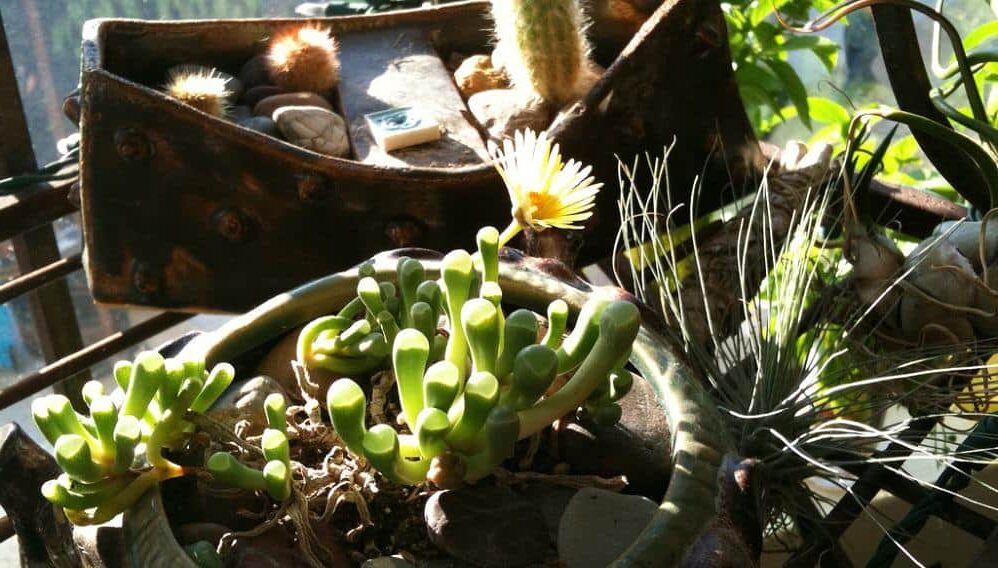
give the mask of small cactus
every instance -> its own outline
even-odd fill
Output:
[[[577,100],[584,91],[582,84],[590,82],[592,64],[589,60],[589,45],[584,34],[585,20],[577,0],[492,0],[492,11],[498,43],[497,51],[507,72],[516,88],[535,91],[543,100],[561,107]]]
[[[194,65],[184,65],[173,69],[170,73],[167,83],[164,89],[169,95],[205,113],[222,118],[226,116],[229,107],[228,100],[230,93],[227,88],[228,79],[213,69]]]
[[[338,43],[332,38],[327,30],[311,25],[296,25],[281,29],[275,33],[269,44],[267,54],[268,71],[271,79],[278,87],[290,91],[306,91],[318,93],[325,93],[331,90],[338,84],[340,67],[338,55]]]

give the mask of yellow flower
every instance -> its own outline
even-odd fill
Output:
[[[595,197],[602,186],[590,175],[592,168],[572,160],[563,163],[558,145],[553,145],[544,132],[538,135],[531,130],[516,132],[513,140],[505,140],[502,149],[490,143],[489,151],[510,195],[514,223],[505,233],[502,242],[506,242],[521,229],[529,227],[538,231],[553,227],[561,229],[582,229],[579,223],[591,217]]]

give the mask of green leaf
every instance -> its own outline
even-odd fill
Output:
[[[975,47],[988,40],[998,38],[998,20],[994,20],[981,25],[966,35],[963,41],[965,50],[969,51]]]
[[[791,101],[794,105],[801,120],[808,129],[811,129],[811,124],[808,99],[807,93],[803,83],[797,73],[791,65],[783,60],[767,58],[764,61],[769,68],[777,75]]]
[[[823,124],[848,125],[851,119],[850,113],[843,107],[837,103],[829,99],[822,97],[808,97],[808,103],[811,119]]]

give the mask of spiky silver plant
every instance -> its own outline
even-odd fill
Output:
[[[647,159],[653,186],[641,189],[636,171],[640,164],[620,165],[620,245],[625,251],[635,295],[660,310],[670,325],[671,334],[692,367],[713,392],[741,456],[758,460],[762,479],[759,514],[768,534],[780,538],[835,504],[813,488],[819,485],[837,487],[845,499],[859,499],[865,514],[882,528],[888,540],[916,563],[916,559],[866,507],[871,497],[853,491],[851,485],[866,466],[876,463],[897,476],[923,484],[905,465],[906,457],[885,457],[876,451],[886,443],[909,450],[915,460],[929,460],[944,468],[953,468],[952,459],[987,462],[988,456],[968,455],[956,446],[965,433],[955,419],[977,420],[983,415],[966,406],[966,399],[993,396],[993,392],[954,390],[952,381],[990,368],[980,360],[981,345],[912,350],[887,356],[870,350],[876,329],[876,312],[837,293],[844,265],[840,251],[825,243],[821,223],[828,213],[828,186],[803,188],[805,197],[794,211],[775,210],[773,190],[764,180],[745,215],[735,217],[736,306],[743,324],[731,333],[722,333],[711,304],[720,300],[702,282],[710,282],[717,263],[711,262],[696,228],[704,224],[676,201],[666,185],[668,152],[662,159]],[[910,437],[913,425],[927,417],[891,412],[898,400],[917,398],[939,423],[923,440]],[[693,282],[702,310],[688,310],[689,283]],[[748,261],[761,262],[766,278],[758,289],[752,279],[760,267],[748,267]],[[998,511],[998,501],[976,504]],[[775,235],[784,231],[788,237],[781,245]],[[998,443],[985,441],[985,447],[994,448]],[[964,404],[950,408],[961,397]]]

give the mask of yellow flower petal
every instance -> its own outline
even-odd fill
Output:
[[[537,134],[531,130],[516,132],[512,140],[504,140],[502,148],[490,143],[489,152],[510,196],[513,218],[524,228],[529,227],[539,231],[546,228],[581,229],[580,223],[591,217],[596,195],[603,186],[590,175],[593,169],[573,160],[564,163],[557,144],[552,145],[545,132]]]

